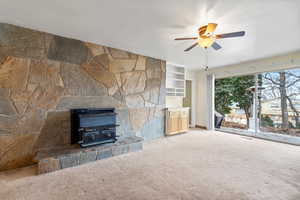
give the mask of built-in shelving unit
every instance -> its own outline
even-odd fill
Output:
[[[185,68],[171,64],[167,64],[166,73],[166,86],[167,96],[180,96],[184,97],[185,95]]]

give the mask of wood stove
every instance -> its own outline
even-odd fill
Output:
[[[117,113],[115,113],[115,108],[109,108],[93,109],[87,108],[89,109],[71,109],[71,143],[74,144],[78,143],[82,147],[87,147],[107,143],[113,143],[117,141],[116,130],[117,125],[116,120]]]

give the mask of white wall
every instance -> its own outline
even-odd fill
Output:
[[[196,103],[196,125],[203,126],[207,126],[208,111],[207,108],[207,81],[206,76],[207,74],[203,71],[196,73],[197,80],[196,81],[197,96]]]
[[[198,93],[197,88],[197,72],[192,70],[186,70],[186,80],[191,80],[192,82],[192,98],[191,113],[191,125],[194,127],[196,125],[197,119],[196,120],[197,114],[196,116],[197,110],[197,97]]]
[[[300,67],[300,51],[295,52],[283,55],[267,58],[246,62],[233,65],[216,68],[211,69],[207,71],[201,70],[203,71],[198,71],[196,76],[197,78],[196,83],[197,81],[197,91],[198,93],[196,101],[197,102],[196,121],[196,125],[205,126],[207,127],[208,110],[207,105],[207,91],[206,78],[207,74],[211,73],[215,74],[215,79],[221,78],[250,74],[260,73],[270,71],[276,71],[293,68]]]
[[[166,107],[171,108],[178,107],[182,107],[183,101],[183,97],[171,96],[166,96]]]

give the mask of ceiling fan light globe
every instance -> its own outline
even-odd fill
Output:
[[[198,43],[201,47],[206,48],[210,47],[215,41],[215,38],[213,37],[206,37],[208,38],[203,38],[198,41]]]

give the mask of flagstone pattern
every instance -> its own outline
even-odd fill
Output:
[[[146,141],[164,136],[165,81],[165,73],[166,61],[135,54],[125,51],[36,31],[12,25],[0,23],[0,170],[22,167],[34,163],[34,158],[37,152],[47,149],[56,149],[70,145],[70,117],[69,110],[73,108],[90,108],[113,107],[117,109],[119,126],[117,132],[121,137],[134,136],[143,137]]]

